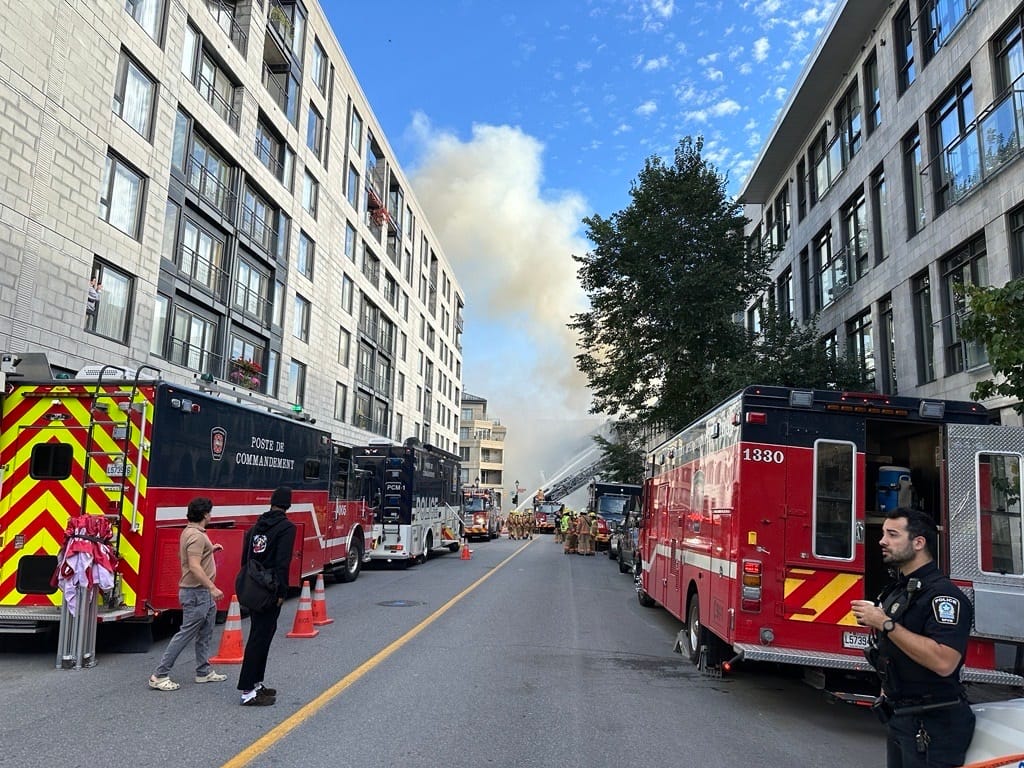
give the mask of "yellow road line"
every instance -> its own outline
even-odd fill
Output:
[[[494,568],[457,594],[418,624],[356,668],[351,672],[269,731],[263,736],[223,764],[222,768],[242,768],[267,751],[292,731],[309,719],[349,687],[400,649],[467,595],[474,590],[524,550],[533,541],[528,541]]]

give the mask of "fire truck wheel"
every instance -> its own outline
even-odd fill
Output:
[[[695,592],[690,598],[687,614],[686,630],[683,634],[684,653],[693,663],[697,663],[700,647],[704,643],[705,632],[700,622],[699,603],[698,596]]]
[[[638,599],[638,601],[642,607],[652,607],[656,606],[656,601],[643,589],[641,573],[635,573],[634,577]]]
[[[349,583],[355,581],[358,577],[361,570],[363,549],[360,541],[353,541],[349,549],[347,557],[344,563],[339,567],[334,570],[335,579],[342,583]]]

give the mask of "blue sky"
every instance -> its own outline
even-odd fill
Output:
[[[570,315],[586,307],[571,256],[589,250],[581,218],[595,213],[607,217],[628,205],[630,185],[650,155],[670,159],[680,137],[703,135],[705,156],[729,177],[729,191],[736,194],[836,4],[835,0],[566,0],[498,2],[487,0],[396,0],[388,4],[321,0],[344,52],[389,142],[429,217],[467,298],[464,389],[489,400],[489,413],[510,427],[505,463],[513,479],[535,486],[579,445],[580,436],[602,419],[586,414],[591,401],[572,361],[576,343],[565,327]]]

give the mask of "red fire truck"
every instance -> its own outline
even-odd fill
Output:
[[[987,410],[973,403],[761,386],[742,390],[649,453],[643,500],[636,587],[642,605],[660,604],[685,624],[676,646],[703,670],[730,669],[738,660],[770,661],[804,666],[809,681],[833,691],[870,671],[862,652],[869,640],[868,629],[857,625],[849,607],[852,599],[875,599],[889,578],[878,546],[885,509],[912,504],[932,513],[940,527],[939,566],[974,599],[975,626],[964,669],[965,680],[1020,685],[1021,676],[997,668],[996,643],[1020,646],[1024,640],[1024,552],[1021,519],[1021,465],[1024,460],[1024,429],[992,425]]]
[[[40,631],[60,618],[61,592],[51,583],[68,520],[80,515],[102,515],[111,522],[117,563],[113,588],[101,596],[99,621],[132,620],[146,622],[165,610],[178,609],[178,543],[190,498],[206,496],[214,502],[209,538],[225,548],[217,554],[217,584],[230,597],[240,558],[244,533],[266,509],[273,488],[284,484],[293,488],[293,504],[288,514],[298,527],[290,578],[293,587],[303,578],[331,569],[341,581],[352,581],[359,575],[374,521],[367,504],[361,499],[349,449],[333,442],[329,433],[290,416],[277,406],[254,402],[248,393],[211,382],[190,389],[162,381],[157,370],[145,367],[129,378],[122,370],[107,366],[92,372],[92,379],[28,380],[10,377],[3,395],[0,436],[0,631]]]
[[[491,489],[472,488],[463,488],[463,531],[467,542],[474,539],[483,540],[490,540],[498,537],[500,533],[499,522],[499,513],[494,494]]]

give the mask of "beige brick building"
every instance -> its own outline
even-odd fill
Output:
[[[1024,135],[1024,6],[1017,0],[842,0],[811,56],[740,194],[752,219],[749,243],[780,248],[773,270],[773,299],[802,323],[818,313],[825,344],[859,358],[880,392],[967,400],[977,381],[991,376],[984,348],[962,341],[957,326],[963,306],[953,287],[960,282],[1000,285],[1024,273],[1024,190],[1021,157]],[[747,313],[747,325],[756,330],[768,293]],[[1008,423],[1018,423],[1007,402],[987,402]]]
[[[46,352],[56,369],[72,373],[91,363],[157,366],[166,378],[183,381],[204,374],[302,408],[342,440],[361,443],[375,435],[401,440],[412,435],[453,452],[457,448],[461,397],[463,292],[319,5],[312,0],[0,0],[0,350]],[[90,302],[90,280],[101,284],[97,303]]]
[[[475,486],[494,490],[500,509],[505,500],[504,455],[507,428],[498,420],[487,415],[487,399],[464,392],[461,402],[461,423],[459,439],[459,454],[462,461],[461,480],[463,487]]]

